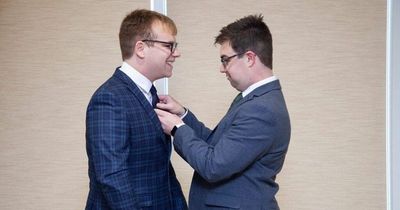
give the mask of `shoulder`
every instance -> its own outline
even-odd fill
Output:
[[[275,121],[279,116],[282,111],[286,110],[286,105],[283,98],[281,90],[271,90],[271,91],[252,97],[244,102],[240,106],[236,111],[236,118],[251,118],[256,119],[267,120],[271,122]]]
[[[89,107],[95,105],[105,104],[114,105],[121,104],[121,103],[123,96],[124,89],[126,89],[123,84],[113,77],[111,77],[106,81],[99,87],[97,89],[92,95],[89,103]]]
[[[107,80],[99,87],[97,89],[92,96],[92,99],[100,97],[100,98],[106,95],[115,97],[119,97],[125,95],[127,90],[128,90],[128,86],[122,81],[117,77],[113,76]]]

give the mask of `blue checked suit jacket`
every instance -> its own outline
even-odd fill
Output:
[[[163,133],[161,125],[153,108],[142,93],[130,78],[117,68],[113,76],[108,80],[95,92],[90,101],[87,109],[86,124],[86,146],[89,163],[90,188],[86,206],[86,210],[146,210],[187,210],[186,202],[170,161],[171,147],[170,137]]]

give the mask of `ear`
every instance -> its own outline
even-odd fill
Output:
[[[256,54],[252,51],[248,51],[245,53],[246,59],[247,57],[246,63],[247,61],[247,66],[250,68],[254,66],[256,62]]]
[[[145,56],[145,51],[146,47],[144,42],[140,41],[137,41],[134,47],[134,53],[140,58],[144,58]]]

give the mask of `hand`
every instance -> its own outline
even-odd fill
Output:
[[[181,116],[185,113],[185,110],[183,106],[173,98],[171,96],[165,95],[159,95],[160,102],[156,104],[157,108],[158,108],[169,112],[176,115]]]
[[[156,114],[157,114],[162,126],[164,133],[171,135],[171,131],[174,126],[180,124],[184,122],[177,116],[177,115],[169,113],[169,112],[158,109],[155,109]]]

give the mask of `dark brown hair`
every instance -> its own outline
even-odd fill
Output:
[[[233,50],[237,53],[244,53],[250,50],[254,52],[260,59],[263,64],[271,69],[272,69],[273,52],[272,41],[272,37],[270,31],[268,27],[263,21],[263,15],[250,15],[235,21],[224,27],[220,30],[220,34],[215,38],[215,44],[222,44],[226,42],[229,42]]]

